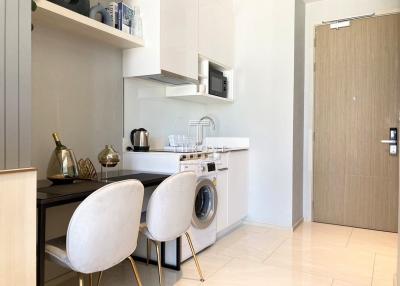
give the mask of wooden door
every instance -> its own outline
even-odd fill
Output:
[[[315,118],[313,213],[314,221],[388,231],[397,231],[398,209],[398,156],[389,155],[389,146],[379,141],[389,138],[390,128],[398,128],[400,87],[400,14],[396,14],[352,21],[350,27],[332,30],[329,25],[316,27],[315,68]]]

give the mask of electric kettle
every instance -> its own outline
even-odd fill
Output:
[[[130,136],[131,142],[133,146],[133,150],[136,152],[144,152],[149,151],[150,147],[149,146],[149,134],[147,130],[143,128],[138,128],[140,129],[135,129],[131,132]]]

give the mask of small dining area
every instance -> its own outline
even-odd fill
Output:
[[[7,261],[7,254],[2,257],[12,268],[12,263],[21,268],[23,263],[30,267],[36,265],[36,272],[26,271],[26,281],[36,280],[38,286],[45,286],[45,260],[67,269],[77,273],[76,285],[101,285],[103,277],[107,275],[107,270],[126,260],[130,262],[132,273],[132,284],[143,285],[136,263],[156,264],[158,269],[158,280],[160,285],[164,285],[163,267],[179,270],[179,267],[168,265],[163,256],[166,241],[180,240],[182,236],[188,240],[197,268],[200,282],[204,279],[188,230],[190,226],[195,198],[196,175],[192,172],[184,172],[172,175],[144,173],[129,171],[119,171],[112,174],[105,180],[78,180],[70,184],[53,184],[48,181],[37,181],[35,168],[9,170],[0,172],[0,190],[9,189],[17,197],[13,199],[2,190],[0,196],[3,200],[6,196],[13,207],[23,194],[26,199],[30,198],[30,202],[24,202],[24,210],[19,211],[15,207],[8,209],[16,216],[13,223],[23,224],[24,247],[17,247],[18,241],[14,241],[10,247],[16,249]],[[48,209],[75,203],[79,203],[72,215],[65,235],[46,240],[46,221]],[[137,257],[133,254],[137,246],[139,234],[147,240],[147,257]],[[24,274],[8,279],[4,276],[0,279],[1,285],[16,279],[24,279]],[[149,254],[153,246],[156,251],[158,261],[150,261]],[[31,203],[36,197],[36,208]],[[23,282],[14,285],[29,285]],[[36,238],[28,240],[29,235]],[[21,216],[26,212],[25,218]],[[16,260],[15,255],[21,259]],[[27,218],[30,223],[26,223]],[[7,233],[12,236],[12,232]]]
[[[163,285],[162,266],[166,264],[161,256],[163,243],[185,236],[191,246],[192,252],[198,268],[199,280],[204,280],[188,230],[190,226],[195,196],[196,175],[191,172],[184,172],[173,175],[141,173],[133,173],[129,171],[124,171],[121,176],[111,177],[106,181],[84,181],[65,186],[59,186],[55,185],[38,188],[38,196],[44,194],[45,198],[38,198],[38,216],[39,220],[38,231],[38,285],[44,285],[44,260],[47,259],[61,266],[78,273],[79,285],[84,285],[86,275],[90,286],[94,284],[93,274],[99,273],[96,285],[101,285],[101,280],[108,270],[127,259],[131,262],[133,276],[139,285],[143,285],[135,263],[135,259],[132,255],[136,249],[139,233],[146,237],[148,254],[153,244],[156,250],[160,285]],[[77,202],[83,200],[74,212],[69,223],[66,235],[47,241],[42,241],[45,234],[45,221],[47,208],[67,203]],[[150,196],[147,206],[143,207],[143,200],[145,189],[152,186],[157,186]],[[149,256],[145,261],[149,265]]]

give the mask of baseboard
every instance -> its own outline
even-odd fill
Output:
[[[270,224],[257,222],[258,221],[254,221],[247,219],[245,219],[243,223],[245,224],[257,226],[264,227],[272,228],[276,229],[293,231],[300,225],[305,221],[303,220],[305,219],[301,218],[292,226],[287,226],[289,227],[283,226]]]
[[[292,227],[292,231],[293,231],[304,222],[304,218],[300,218]]]
[[[235,230],[243,224],[243,221],[240,221],[236,223],[221,231],[217,233],[217,239],[219,239],[229,234]]]
[[[70,271],[66,273],[56,277],[52,279],[45,282],[45,286],[56,286],[61,284],[77,276],[76,272]]]
[[[261,223],[256,221],[246,219],[243,223],[249,225],[264,227],[277,229],[284,230],[292,230],[292,227],[288,227],[277,225],[269,224],[265,223]]]

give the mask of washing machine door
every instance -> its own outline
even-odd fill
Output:
[[[217,192],[214,183],[209,179],[205,178],[201,178],[198,182],[196,189],[196,195],[194,209],[193,213],[192,222],[193,227],[200,229],[204,229],[208,227],[212,223],[215,218],[217,210],[218,201]]]

